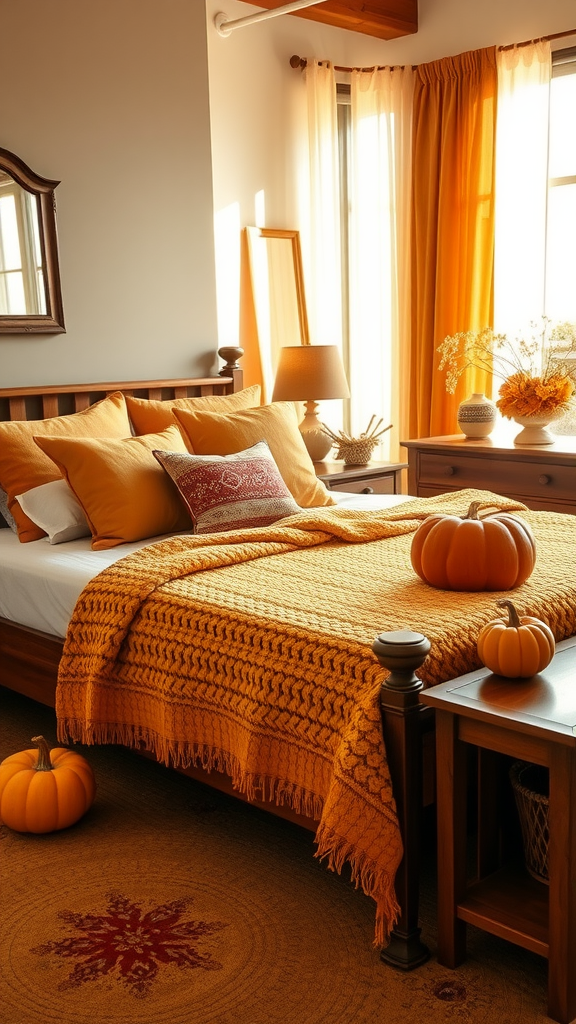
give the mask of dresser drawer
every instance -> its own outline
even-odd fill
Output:
[[[386,476],[373,478],[367,477],[355,480],[348,480],[336,483],[331,482],[326,485],[331,490],[353,493],[395,494],[395,477],[393,473]]]
[[[496,460],[459,455],[420,452],[418,480],[423,488],[430,487],[452,490],[469,487],[490,490],[500,494],[546,499],[563,498],[573,502],[576,498],[576,466],[545,464],[539,459],[532,462],[513,458]]]

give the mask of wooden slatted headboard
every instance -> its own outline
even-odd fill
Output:
[[[199,378],[97,383],[0,388],[0,421],[44,419],[80,411],[88,407],[114,391],[120,391],[135,396],[157,400],[218,394],[232,394],[243,387],[243,373],[237,361],[242,354],[242,349],[229,347],[218,350],[225,363],[218,376]]]

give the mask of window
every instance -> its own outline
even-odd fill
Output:
[[[576,123],[576,47],[553,53],[553,65],[550,100],[547,231],[545,298],[546,314],[553,322],[576,321],[576,133],[573,128]]]
[[[546,264],[544,288],[545,313],[553,322],[576,321],[576,130],[576,47],[554,51],[550,99],[548,185],[546,238]],[[348,226],[351,213],[348,186],[350,142],[350,86],[340,84],[337,88],[341,198],[343,311],[344,339],[344,355],[347,351],[346,329],[349,321],[348,298]]]

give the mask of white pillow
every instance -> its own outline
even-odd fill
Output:
[[[56,544],[91,535],[91,531],[83,510],[65,479],[61,479],[40,485],[18,496],[17,499],[23,511],[38,527],[46,532],[50,544]]]

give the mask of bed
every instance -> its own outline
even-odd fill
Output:
[[[429,954],[419,938],[418,901],[421,814],[423,803],[423,758],[433,736],[433,713],[418,701],[420,688],[475,668],[472,636],[479,623],[493,617],[493,595],[450,596],[453,610],[461,599],[474,607],[468,627],[464,616],[455,661],[442,641],[442,628],[420,631],[420,617],[412,612],[411,580],[407,592],[380,609],[377,600],[367,606],[374,620],[368,643],[365,610],[361,632],[341,639],[343,613],[335,622],[317,621],[313,599],[309,595],[293,603],[304,606],[292,611],[293,619],[284,623],[273,602],[258,610],[261,620],[270,616],[280,632],[299,639],[298,657],[309,658],[312,673],[318,648],[334,670],[334,678],[346,689],[348,670],[350,688],[363,686],[368,679],[378,702],[378,730],[382,721],[385,749],[403,852],[395,878],[395,896],[400,910],[390,935],[384,926],[387,941],[382,951],[383,960],[408,970],[423,962]],[[75,636],[82,638],[75,644],[69,644],[66,657],[62,659],[67,612],[63,612],[63,627],[53,620],[28,619],[23,605],[0,618],[0,684],[46,704],[56,706],[58,671],[61,692],[65,692],[83,657],[82,639],[92,628],[81,600],[76,604]],[[143,399],[168,401],[187,396],[233,395],[242,390],[242,372],[232,356],[216,378],[37,388],[0,389],[1,420],[46,419],[90,407],[104,396],[120,391]],[[119,565],[116,596],[106,590],[106,603],[123,600],[126,584],[150,556],[150,547],[164,551],[164,561],[177,563],[175,580],[167,579],[157,593],[173,588],[177,605],[181,577],[188,574],[192,546],[194,559],[207,548],[212,552],[211,541],[171,535],[164,541],[154,536],[151,546],[144,541],[112,549],[127,556],[116,562],[109,549],[91,552],[89,541],[79,539],[61,546],[74,555],[87,580],[95,573],[97,582],[108,578],[106,568]],[[271,579],[277,548],[252,561],[252,555],[240,565],[213,565],[210,573],[189,574],[201,617],[212,630],[213,606],[219,599],[219,586],[230,589],[230,578],[234,579],[235,607],[222,610],[222,619],[233,642],[244,634],[233,631],[245,612],[250,587]],[[553,552],[543,563],[542,576],[531,585],[524,584],[535,614],[544,614],[550,591],[560,595],[553,623],[558,641],[576,632],[576,587],[557,569]],[[160,759],[210,784],[237,794],[221,763],[207,762],[206,756],[180,757],[145,740],[149,733],[134,731],[119,738],[135,747],[153,747]],[[323,801],[293,800],[289,794],[239,786],[253,802],[298,821],[318,833]],[[306,539],[314,533],[312,548],[324,548],[326,554],[344,545],[341,537],[323,536],[318,545],[315,533],[333,521],[338,531],[367,530],[366,517],[355,518],[355,508],[345,513],[339,507],[336,515],[328,508],[317,521],[314,508],[300,519],[292,519]],[[411,507],[424,516],[427,506],[420,501],[394,505],[378,522],[378,529],[394,536],[394,545],[404,560],[413,527]],[[568,531],[575,537],[576,519],[551,513],[526,513],[553,548],[557,534],[565,544]],[[352,566],[360,565],[367,578],[374,578],[373,555],[382,549],[381,538],[370,533],[366,538],[358,534],[346,548],[353,552]],[[281,559],[288,575],[300,581],[301,566],[312,558],[309,551],[292,550]],[[3,531],[4,550],[21,548],[29,562],[34,563],[33,550],[44,542],[23,545]],[[285,525],[262,535],[267,545],[285,544]],[[323,851],[332,867],[341,868],[344,858],[334,846]],[[74,711],[68,711],[68,737],[86,739],[86,733],[74,734]],[[371,895],[370,880],[358,867],[355,880]],[[146,602],[134,615],[145,634]],[[92,602],[97,607],[102,598],[94,582],[82,594],[93,591]],[[436,623],[442,616],[442,600],[434,596]],[[302,629],[302,614],[312,622],[308,637]],[[346,667],[350,649],[356,655],[351,670]],[[230,664],[236,661],[233,646],[228,640]],[[368,752],[368,757],[384,757],[379,749]],[[330,600],[338,603],[337,586],[330,593]],[[107,624],[99,622],[100,642]],[[134,675],[133,666],[126,666],[127,679]],[[211,579],[208,597],[203,577]],[[97,741],[99,734],[93,730],[89,742]],[[217,672],[222,672],[221,644]],[[130,636],[136,636],[136,626],[130,625]],[[238,549],[246,550],[245,537]],[[47,581],[51,570],[42,571]],[[519,507],[503,501],[505,507]]]

